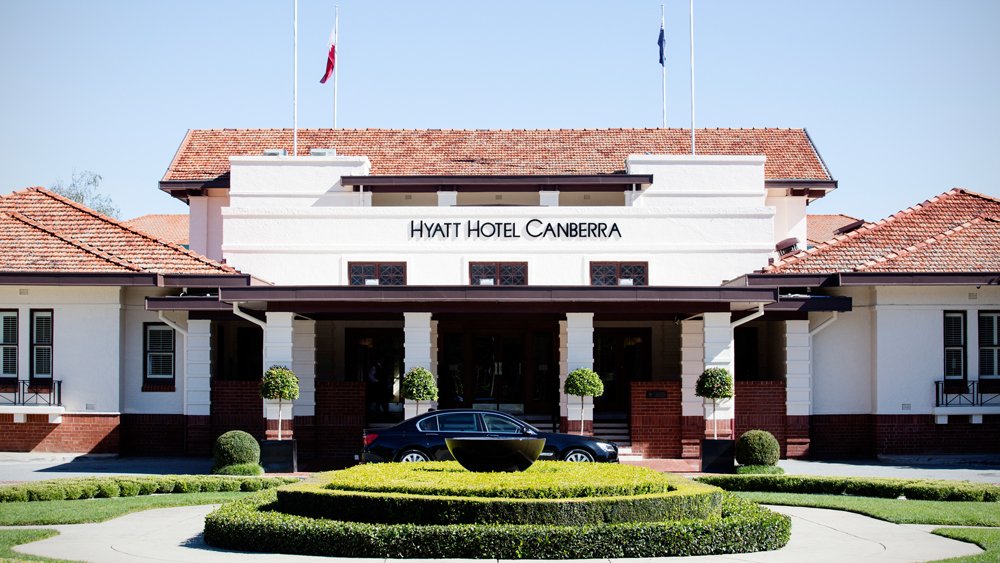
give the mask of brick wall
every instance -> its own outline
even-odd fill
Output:
[[[559,432],[564,433],[577,434],[581,434],[581,421],[578,419],[569,419],[566,417],[560,417],[559,426]],[[583,435],[589,436],[593,436],[593,420],[585,420],[583,423]]]
[[[172,456],[183,455],[185,451],[185,424],[184,415],[178,414],[121,414],[121,455],[150,456]]]
[[[682,449],[681,383],[677,381],[632,381],[631,386],[631,408],[630,421],[633,452],[639,453],[648,458],[681,458]]]
[[[317,380],[316,385],[316,409],[311,432],[313,436],[312,440],[305,439],[298,445],[300,454],[305,454],[306,459],[315,459],[316,468],[342,467],[355,463],[354,456],[359,454],[363,445],[362,438],[365,416],[365,388],[363,382],[339,382]],[[307,417],[297,417],[296,423],[308,424]]]
[[[260,381],[227,381],[213,379],[211,383],[211,401],[210,438],[211,442],[224,432],[231,430],[244,430],[259,439],[263,439],[265,432],[265,421],[263,413],[263,401],[260,396]]]
[[[948,424],[936,424],[933,415],[875,415],[874,420],[874,446],[877,454],[960,454],[983,453],[995,454],[1000,453],[1000,415],[984,415],[982,424],[971,424],[968,416],[949,416]]]
[[[810,417],[810,453],[812,458],[821,459],[867,458],[875,456],[873,416],[866,414],[849,414],[847,415],[814,415]]]
[[[0,451],[25,452],[108,453],[117,453],[119,449],[119,415],[103,415],[67,414],[62,416],[62,422],[57,424],[49,424],[48,415],[27,415],[24,423],[14,423],[14,414],[0,414]]]
[[[781,456],[785,458],[787,454],[786,415],[786,394],[785,383],[782,379],[774,381],[735,381],[736,406],[735,411],[735,439],[750,429],[758,429],[767,431],[774,435],[781,447]]]

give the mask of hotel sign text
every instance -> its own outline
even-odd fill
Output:
[[[621,233],[616,223],[598,222],[548,222],[538,219],[531,219],[523,223],[515,222],[468,220],[464,222],[440,222],[410,221],[409,228],[410,238],[441,238],[445,239],[458,238],[512,239],[521,238],[621,238]]]

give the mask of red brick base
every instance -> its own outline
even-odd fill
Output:
[[[560,417],[560,433],[580,434],[581,422],[579,419],[575,419],[571,420],[566,417]],[[593,436],[593,420],[585,420],[583,423],[583,435]]]
[[[780,444],[782,457],[788,457],[788,435],[787,428],[789,418],[786,414],[786,388],[784,380],[773,380],[769,381],[735,381],[736,406],[735,413],[735,437],[737,438],[748,430],[755,429],[764,430],[773,434]],[[801,429],[797,429],[796,443],[794,449],[797,457],[803,457],[808,450],[808,434],[801,436]]]
[[[632,381],[631,386],[631,404],[630,425],[633,452],[648,458],[676,458],[682,456],[681,385],[679,381]]]
[[[111,453],[117,453],[119,448],[119,415],[115,414],[108,415],[68,414],[63,415],[60,424],[49,424],[48,415],[26,415],[26,421],[22,423],[14,423],[14,414],[0,414],[0,451],[19,452]]]

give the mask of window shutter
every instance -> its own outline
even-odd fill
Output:
[[[948,313],[945,315],[944,332],[944,340],[945,346],[964,346],[964,315],[953,313]]]
[[[2,320],[2,330],[0,330],[0,344],[13,345],[17,343],[17,313],[13,312],[0,313],[0,320]]]
[[[34,377],[51,378],[52,376],[52,348],[48,346],[39,346],[34,348]]]
[[[979,346],[998,346],[998,334],[997,325],[1000,318],[1000,313],[981,313],[979,317]]]

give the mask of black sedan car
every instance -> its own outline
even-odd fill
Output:
[[[363,462],[410,462],[453,459],[445,443],[445,438],[464,437],[485,437],[528,436],[545,438],[545,445],[539,460],[559,460],[583,462],[618,462],[618,447],[615,443],[585,436],[543,432],[523,421],[501,412],[460,409],[447,409],[429,412],[407,420],[395,426],[365,434],[362,458]]]

